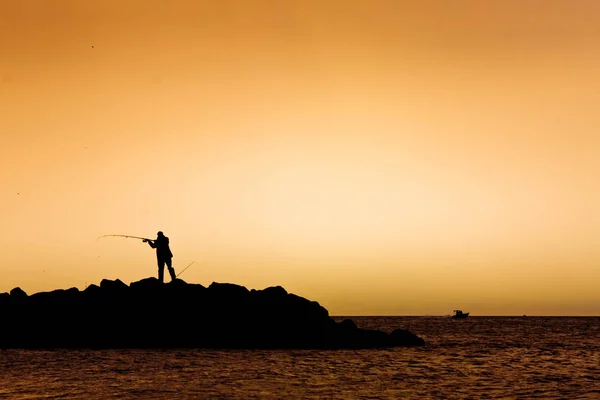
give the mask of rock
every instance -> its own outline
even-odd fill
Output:
[[[350,319],[345,319],[339,323],[340,328],[341,328],[345,330],[353,330],[357,329],[357,326],[355,322]]]
[[[100,284],[101,289],[117,293],[118,292],[123,292],[125,291],[130,288],[124,283],[121,280],[117,279],[113,281],[107,279],[103,279]]]
[[[361,329],[350,319],[337,323],[329,316],[328,311],[318,303],[288,292],[281,285],[259,290],[250,290],[237,284],[213,282],[208,288],[198,284],[189,284],[180,279],[164,284],[152,277],[127,285],[118,279],[101,281],[100,286],[90,285],[83,292],[75,288],[38,293],[30,296],[17,287],[9,294],[0,295],[0,312],[3,328],[0,332],[0,348],[277,348],[310,348],[321,349],[370,348],[424,344],[421,339],[407,331],[396,330],[391,335],[381,331]]]
[[[415,335],[411,332],[407,330],[399,329],[395,329],[397,330],[392,331],[391,336],[393,346],[420,346],[425,344],[423,339]]]
[[[13,288],[10,292],[10,296],[17,300],[20,300],[28,297],[27,293],[20,288],[21,287],[15,287],[17,288]]]
[[[29,297],[30,303],[35,304],[48,306],[50,305],[54,306],[74,304],[77,303],[79,292],[79,288],[71,288],[66,290],[60,289],[55,290],[51,292],[42,292],[34,294]]]
[[[137,282],[131,282],[129,286],[136,294],[143,293],[150,293],[154,291],[160,290],[164,284],[154,277],[143,279]]]
[[[214,282],[207,288],[213,296],[224,297],[231,299],[239,299],[243,298],[249,294],[250,292],[246,287],[234,284],[228,283],[220,283]]]
[[[93,284],[91,284],[84,289],[83,293],[88,296],[92,296],[97,295],[101,292],[101,288],[97,285]]]
[[[275,286],[271,287],[268,287],[260,291],[256,291],[259,293],[262,293],[263,295],[268,296],[275,298],[279,297],[280,298],[281,298],[287,295],[288,293],[283,287],[279,286]]]

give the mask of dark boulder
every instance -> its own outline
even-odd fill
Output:
[[[94,284],[91,284],[84,289],[84,293],[97,293],[101,290],[99,286]]]
[[[345,319],[339,323],[339,327],[344,330],[350,331],[355,330],[358,328],[356,324],[353,320],[349,319]]]
[[[246,287],[239,285],[228,283],[221,283],[213,282],[208,288],[211,296],[215,297],[219,297],[231,300],[247,298],[245,297],[251,293]]]
[[[87,286],[82,293],[82,297],[83,301],[93,301],[95,298],[96,300],[101,296],[102,290],[98,285],[92,284],[88,286]]]
[[[279,286],[272,286],[259,291],[257,291],[253,289],[252,291],[256,293],[260,293],[265,296],[267,296],[273,298],[281,298],[285,297],[288,293],[283,287]]]
[[[153,291],[160,290],[164,284],[161,281],[154,277],[149,277],[151,278],[146,278],[136,282],[131,282],[129,286],[134,292],[139,293],[151,292]]]
[[[129,288],[125,283],[118,279],[114,280],[103,279],[100,284],[100,288],[106,291],[108,291],[114,293],[122,293],[126,292]]]
[[[420,346],[425,344],[425,341],[411,332],[407,330],[401,329],[397,329],[392,331],[391,335],[392,345],[397,346]]]
[[[77,303],[79,292],[80,292],[78,288],[74,287],[66,290],[62,289],[58,289],[51,292],[42,292],[34,294],[29,296],[29,300],[30,304],[34,304],[42,306],[67,306],[72,305]]]
[[[16,300],[20,300],[24,299],[28,297],[27,293],[20,288],[21,287],[15,287],[17,288],[13,288],[10,292],[10,296],[14,299]]]

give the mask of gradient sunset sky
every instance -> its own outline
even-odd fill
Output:
[[[256,289],[276,285],[320,303],[333,315],[445,315],[458,307],[475,315],[600,315],[600,2],[593,0],[440,0],[298,1],[4,0],[0,2],[0,255],[0,293],[19,286],[28,293],[97,284],[105,277],[128,283],[156,275],[155,252],[139,240],[97,237],[108,233],[153,237],[161,230],[170,238],[176,272],[195,262],[180,278],[192,283],[230,282]]]

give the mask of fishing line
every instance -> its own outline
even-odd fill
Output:
[[[179,273],[176,276],[176,278],[180,275],[186,270],[193,264],[194,264],[195,261],[191,261],[193,262],[191,263],[186,267]]]

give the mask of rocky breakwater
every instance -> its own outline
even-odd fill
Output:
[[[328,349],[355,349],[423,345],[425,341],[408,331],[399,329],[389,333],[358,328],[352,320],[347,319],[338,323],[331,318],[327,310],[318,303],[290,293],[280,286],[256,290],[229,283],[213,283],[208,287],[179,280],[164,284],[152,277],[127,285],[119,280],[102,280],[100,286],[92,285],[81,291],[76,288],[56,290],[28,295],[19,288],[0,294],[0,348],[213,348],[242,349],[263,348]]]

